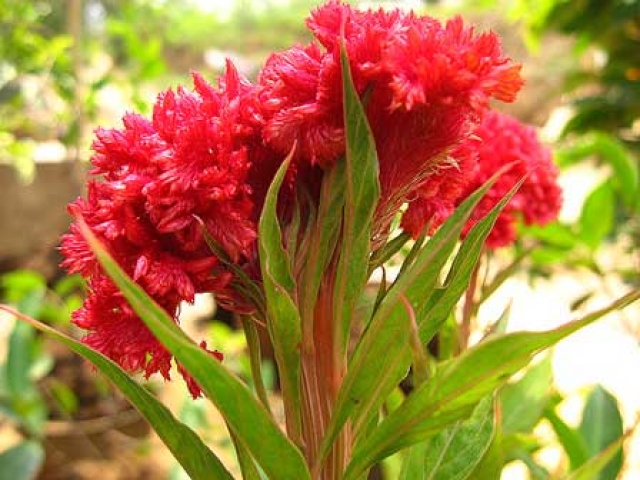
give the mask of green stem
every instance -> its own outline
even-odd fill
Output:
[[[251,370],[254,386],[259,399],[268,411],[273,415],[270,407],[266,389],[262,373],[262,359],[260,342],[255,320],[248,316],[242,314],[241,319],[243,328],[247,341],[249,352]]]
[[[459,331],[458,340],[458,353],[463,352],[468,346],[472,323],[477,312],[476,296],[476,292],[478,288],[478,279],[481,260],[480,259],[472,271],[469,284],[465,293],[462,314],[462,318]]]

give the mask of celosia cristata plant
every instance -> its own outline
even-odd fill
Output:
[[[431,438],[469,417],[493,425],[492,397],[497,388],[536,354],[605,312],[577,321],[550,332],[495,336],[446,361],[429,356],[425,345],[435,337],[469,286],[480,253],[515,241],[517,221],[542,224],[556,218],[562,201],[555,168],[532,128],[490,109],[491,100],[512,102],[523,84],[519,66],[504,54],[495,33],[478,33],[459,18],[446,22],[399,11],[360,11],[340,2],[330,2],[311,13],[306,23],[317,40],[270,56],[254,85],[240,75],[230,61],[215,87],[194,73],[194,89],[169,90],[159,96],[151,118],[128,113],[123,128],[97,130],[87,196],[70,205],[75,222],[61,244],[67,270],[87,277],[90,293],[73,321],[87,332],[82,344],[62,339],[93,361],[121,387],[152,424],[192,478],[231,478],[227,470],[204,444],[118,369],[169,378],[173,358],[193,397],[204,395],[218,407],[228,426],[244,477],[279,479],[362,479],[375,463],[397,451],[405,452],[402,479],[419,478],[429,467],[423,445]],[[224,367],[223,352],[208,351],[205,341],[188,339],[177,325],[180,304],[203,292],[213,292],[218,304],[238,315],[246,331],[254,376],[255,394]],[[277,425],[260,374],[259,330],[265,330],[273,346],[285,415],[284,425]],[[383,282],[369,308],[357,308],[371,274],[405,246],[411,247],[398,275]],[[393,411],[383,407],[412,367],[414,390]],[[469,476],[491,442],[491,428],[464,463]],[[638,296],[637,292],[610,306],[616,308]]]

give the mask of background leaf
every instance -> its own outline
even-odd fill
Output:
[[[23,441],[17,445],[6,450],[0,453],[0,480],[31,480],[35,479],[44,461],[45,456],[43,447],[37,441]]]
[[[623,426],[622,417],[615,397],[598,384],[590,393],[587,399],[579,429],[587,447],[588,454],[594,457],[623,436]],[[618,451],[603,468],[599,475],[593,477],[601,480],[615,480],[622,467],[623,459],[622,451]]]
[[[91,362],[106,376],[112,381],[138,411],[142,414],[192,479],[210,479],[212,474],[216,475],[215,479],[233,479],[219,460],[190,428],[175,419],[172,413],[149,392],[134,381],[117,365],[109,359],[79,342],[43,324],[4,305],[0,305],[0,310],[5,310],[64,344],[73,351]]]
[[[550,423],[558,440],[559,441],[568,457],[570,465],[570,470],[575,470],[585,463],[590,457],[587,446],[583,438],[578,430],[572,428],[563,421],[558,415],[554,409],[549,406],[545,410],[544,416]]]
[[[594,249],[600,245],[613,230],[615,223],[615,197],[610,181],[605,181],[593,190],[586,199],[579,219],[580,237],[588,246]]]
[[[627,207],[634,209],[640,207],[637,196],[640,182],[640,174],[637,162],[632,152],[627,149],[623,142],[613,136],[603,132],[594,131],[577,139],[570,145],[556,150],[555,160],[562,168],[582,161],[594,155],[611,166],[613,173],[611,177],[614,187]]]
[[[544,410],[550,401],[551,389],[553,379],[551,363],[551,357],[547,354],[541,361],[527,369],[523,377],[517,381],[506,385],[499,392],[499,399],[502,430],[504,434],[521,433],[531,433],[543,416]]]

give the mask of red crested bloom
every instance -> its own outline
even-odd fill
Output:
[[[552,160],[551,152],[541,144],[533,127],[525,125],[509,115],[494,112],[489,112],[474,133],[479,139],[479,144],[475,143],[473,147],[478,153],[478,160],[473,177],[460,197],[458,203],[486,182],[503,167],[508,167],[507,171],[501,175],[476,208],[463,232],[465,234],[503,198],[521,178],[526,178],[523,184],[498,217],[494,227],[487,238],[487,246],[493,249],[511,244],[516,238],[516,222],[521,220],[528,224],[537,224],[542,225],[556,219],[562,204],[562,193],[557,181],[558,171]]]
[[[395,11],[359,11],[336,0],[314,10],[307,24],[322,46],[295,47],[282,53],[272,55],[261,72],[258,80],[265,121],[265,140],[275,149],[284,155],[297,143],[297,161],[327,167],[344,154],[344,129],[340,59],[340,40],[344,40],[356,89],[365,101],[367,114],[377,147],[380,170],[381,197],[375,221],[375,234],[383,241],[388,225],[402,203],[420,198],[414,191],[449,167],[456,168],[451,162],[450,152],[469,135],[487,109],[490,98],[511,102],[523,83],[519,73],[520,67],[502,54],[498,37],[492,33],[477,35],[458,18],[443,24],[432,18]],[[441,174],[437,181],[442,192],[458,189],[447,185],[450,177],[460,184],[456,176]],[[456,167],[464,175],[470,174],[464,164]]]
[[[194,74],[195,91],[167,91],[159,96],[154,108],[152,121],[133,113],[124,116],[124,129],[98,130],[93,147],[92,170],[86,199],[79,199],[70,206],[71,213],[82,217],[124,270],[176,320],[180,301],[193,301],[195,293],[216,292],[219,303],[230,309],[245,311],[251,307],[230,287],[233,276],[212,253],[205,240],[199,218],[228,257],[241,266],[255,262],[256,222],[262,199],[256,198],[249,180],[257,178],[252,168],[266,170],[253,162],[267,161],[260,130],[261,120],[256,106],[255,87],[239,76],[230,63],[217,88],[212,87],[201,76]],[[84,341],[131,371],[143,371],[147,376],[158,371],[168,379],[170,357],[131,309],[113,284],[104,274],[75,224],[62,239],[63,266],[69,271],[89,278],[90,292],[85,304],[74,316],[75,323],[89,331]],[[256,186],[260,192],[271,178],[261,178]],[[191,393],[197,392],[192,380],[188,381]]]
[[[191,375],[182,365],[183,364],[178,363],[177,368],[179,372],[183,377],[187,386],[187,387],[193,398],[195,398],[199,396],[201,392],[201,388],[195,380]],[[216,350],[212,351],[207,348],[207,343],[203,340],[199,345],[202,349],[215,359],[219,361],[223,361],[223,354]]]
[[[156,339],[137,316],[121,293],[109,278],[101,274],[97,274],[89,280],[89,293],[82,308],[74,312],[72,319],[75,325],[90,332],[83,338],[83,342],[118,362],[125,369],[132,372],[142,371],[147,377],[156,372],[160,372],[165,378],[169,379],[171,363],[171,355]],[[156,299],[169,314],[173,315],[178,305],[164,299]]]
[[[429,233],[433,233],[453,212],[459,199],[468,185],[477,166],[478,156],[478,148],[481,142],[479,138],[474,136],[470,136],[454,149],[444,162],[440,162],[437,169],[429,177],[428,181],[424,182],[415,190],[401,221],[401,227],[414,237],[418,237],[428,224],[430,228]]]

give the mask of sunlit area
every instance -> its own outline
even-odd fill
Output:
[[[640,478],[640,157],[640,0],[399,0],[393,1],[223,0],[0,0],[0,435],[0,480],[266,479],[270,480],[555,479],[634,480]]]

